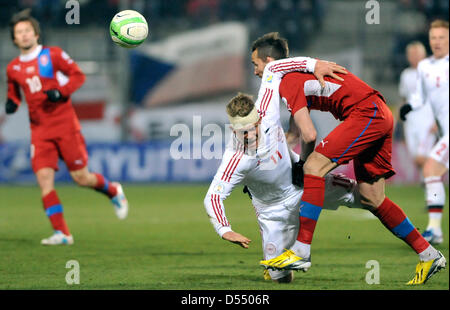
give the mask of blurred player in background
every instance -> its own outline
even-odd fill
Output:
[[[439,244],[443,242],[443,236],[441,225],[443,208],[445,203],[446,197],[445,189],[442,178],[449,168],[449,22],[441,20],[437,20],[431,23],[429,34],[429,42],[433,55],[421,61],[418,65],[418,71],[416,91],[407,104],[403,105],[400,110],[400,115],[402,120],[409,119],[411,112],[421,108],[428,101],[430,104],[441,133],[441,137],[431,150],[424,165],[423,170],[425,185],[426,201],[429,214],[429,220],[426,231],[422,234],[431,244]]]
[[[82,86],[85,80],[85,76],[75,62],[60,47],[46,47],[39,44],[40,29],[37,20],[30,16],[29,9],[15,14],[10,22],[12,42],[20,49],[20,56],[11,61],[7,67],[7,100],[5,108],[7,114],[15,113],[21,103],[21,89],[28,105],[31,133],[31,158],[32,168],[37,178],[41,191],[43,206],[54,230],[54,234],[48,238],[42,240],[40,244],[47,245],[73,244],[73,238],[63,216],[63,208],[54,187],[55,172],[58,168],[58,161],[61,157],[69,169],[71,177],[78,185],[92,188],[104,194],[112,200],[118,219],[124,219],[128,212],[128,204],[121,185],[109,182],[103,175],[90,172],[87,167],[88,156],[84,139],[81,133],[81,128],[70,99],[70,95]]]
[[[429,103],[425,103],[422,107],[412,112],[408,115],[408,119],[404,124],[404,132],[406,144],[409,152],[413,158],[415,164],[421,173],[422,177],[422,169],[428,154],[433,146],[436,142],[437,127],[435,123],[433,112]],[[418,63],[426,57],[426,50],[423,44],[417,40],[408,44],[406,48],[406,55],[410,66],[402,71],[400,78],[399,89],[399,93],[403,100],[402,104],[407,103],[416,90],[417,70]]]
[[[275,75],[286,74],[280,83],[279,94],[287,105],[300,132],[303,142],[301,159],[304,164],[304,191],[301,202],[299,219],[300,225],[297,239],[292,247],[274,259],[262,261],[261,265],[278,269],[300,269],[311,264],[311,244],[315,228],[324,204],[325,188],[325,175],[338,166],[353,160],[356,179],[358,181],[362,204],[377,217],[391,232],[404,241],[418,254],[420,261],[416,268],[416,276],[407,284],[422,284],[447,264],[443,255],[427,242],[413,225],[401,208],[385,196],[385,179],[393,176],[395,172],[391,164],[393,117],[382,95],[350,72],[345,77],[345,81],[332,80],[326,77],[325,87],[321,86],[312,74],[295,72],[299,69],[292,65],[293,59],[280,59],[276,55],[281,54],[283,58],[287,56],[287,41],[269,34],[255,41],[252,47],[252,60],[255,66],[255,74],[262,77],[263,81],[270,79]],[[328,111],[343,122],[316,146],[316,131],[309,115],[309,109]],[[278,46],[284,47],[284,53],[272,52]]]
[[[268,97],[261,97],[254,103],[251,97],[244,94],[240,94],[232,99],[227,106],[227,112],[233,131],[233,137],[228,144],[221,163],[205,197],[204,204],[208,215],[218,235],[225,240],[238,244],[245,248],[249,247],[250,239],[232,230],[225,211],[224,201],[238,184],[245,184],[249,191],[255,211],[261,234],[264,259],[269,259],[277,256],[294,243],[298,231],[299,223],[298,219],[299,205],[303,190],[292,182],[292,164],[297,162],[299,158],[297,154],[289,150],[280,121],[279,108],[279,96],[276,95],[279,82],[272,80],[266,89],[275,93],[267,102]],[[335,210],[341,205],[356,208],[360,208],[357,185],[355,181],[339,175],[329,175],[326,179],[326,190],[324,208]],[[293,274],[291,270],[278,271],[265,269],[265,278],[281,283],[287,283],[293,281]]]

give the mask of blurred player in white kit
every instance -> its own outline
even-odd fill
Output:
[[[258,94],[258,100],[254,103],[250,95],[240,94],[233,98],[227,106],[227,112],[234,135],[227,145],[222,161],[205,197],[204,202],[205,208],[217,234],[225,240],[238,244],[245,248],[249,247],[250,239],[232,230],[225,213],[224,201],[238,184],[245,184],[249,191],[260,228],[262,238],[263,254],[265,259],[276,257],[295,242],[299,226],[299,205],[302,195],[303,189],[293,184],[292,173],[292,165],[299,161],[299,155],[293,152],[288,148],[284,132],[281,126],[278,88],[282,78],[275,75],[270,79],[264,80]],[[324,208],[334,210],[342,205],[355,208],[361,208],[357,185],[355,181],[339,175],[329,175],[326,179],[325,204]],[[265,277],[281,283],[293,281],[293,274],[291,270],[265,270]],[[302,58],[294,58],[292,65],[307,68],[314,68],[315,60]]]
[[[437,140],[437,127],[435,123],[435,119],[430,105],[427,101],[425,104],[416,110],[409,113],[407,119],[404,124],[404,132],[405,140],[409,154],[413,157],[414,163],[420,171],[422,177],[422,169],[429,153]],[[406,55],[410,66],[402,71],[400,78],[399,89],[399,93],[403,100],[403,103],[407,103],[416,90],[417,70],[418,63],[426,57],[426,50],[423,44],[418,41],[413,41],[406,46]]]
[[[423,168],[423,173],[425,184],[426,201],[429,214],[429,220],[427,228],[423,235],[426,240],[432,244],[439,244],[443,242],[443,236],[441,226],[443,208],[446,200],[445,190],[442,178],[449,168],[449,51],[449,22],[441,20],[437,20],[431,23],[429,34],[429,39],[430,45],[433,55],[421,61],[418,66],[418,71],[416,91],[407,104],[403,105],[400,110],[400,116],[403,121],[410,116],[409,112],[417,110],[428,101],[430,104],[441,133],[441,137],[432,149],[428,156]]]

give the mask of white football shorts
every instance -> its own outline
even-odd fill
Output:
[[[434,115],[430,105],[426,104],[418,110],[408,113],[406,122],[404,124],[404,131],[405,139],[409,154],[414,158],[418,156],[426,157],[430,152],[437,140],[437,138],[435,134],[431,132],[432,128],[435,123]]]
[[[449,135],[447,134],[440,139],[432,149],[429,155],[429,157],[446,166],[447,169],[449,169]]]
[[[270,205],[259,205],[253,202],[261,234],[264,260],[273,258],[281,254],[292,246],[296,240],[299,227],[299,207],[303,191],[299,191],[298,194],[293,195],[280,202]],[[361,208],[359,192],[357,182],[341,175],[334,175],[330,174],[325,177],[325,197],[323,209],[335,210],[340,206],[345,206],[353,208]],[[287,276],[291,272],[286,270],[279,271],[269,270],[270,276],[274,280]]]

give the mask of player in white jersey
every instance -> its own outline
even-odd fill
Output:
[[[409,103],[402,106],[400,110],[400,116],[404,120],[409,112],[420,107],[428,100],[430,103],[436,120],[441,132],[441,137],[429,154],[423,168],[423,172],[426,190],[426,201],[429,212],[429,220],[427,228],[423,235],[431,244],[439,244],[443,242],[443,236],[441,227],[442,213],[446,198],[445,189],[442,180],[443,175],[448,171],[449,165],[449,55],[449,26],[448,22],[441,20],[436,20],[430,25],[429,38],[430,45],[433,55],[421,61],[418,66],[418,71],[417,88]]]
[[[224,201],[238,184],[245,184],[250,193],[261,233],[264,259],[269,259],[277,256],[294,243],[299,226],[298,216],[299,212],[299,204],[303,190],[292,183],[292,164],[299,161],[299,155],[289,150],[280,121],[278,86],[281,80],[275,78],[264,81],[259,93],[258,99],[255,104],[249,95],[240,94],[233,98],[227,106],[227,111],[233,131],[233,136],[228,143],[221,163],[204,200],[204,204],[210,220],[219,236],[226,240],[248,248],[250,240],[244,236],[232,230],[225,213]],[[362,208],[356,182],[339,175],[329,175],[326,180],[325,209],[335,210],[342,205],[351,207]],[[291,282],[293,278],[292,270],[269,270],[270,278],[278,282]]]
[[[411,155],[417,167],[422,175],[422,168],[428,155],[436,141],[437,128],[435,122],[433,112],[428,102],[416,110],[409,113],[408,118],[404,124],[404,131],[405,139],[409,154]],[[399,89],[399,93],[402,98],[404,103],[408,102],[410,97],[413,95],[416,89],[417,71],[417,64],[426,57],[426,51],[424,45],[419,41],[413,41],[406,46],[406,55],[410,66],[402,71],[400,78]]]

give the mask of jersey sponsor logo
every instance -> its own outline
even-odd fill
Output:
[[[266,80],[266,82],[271,83],[272,83],[273,79],[273,75],[270,75]]]
[[[83,165],[83,163],[84,163],[82,159],[78,159],[74,161],[74,164],[77,165]]]

